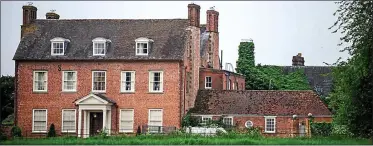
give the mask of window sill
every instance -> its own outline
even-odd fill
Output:
[[[136,92],[134,91],[127,91],[123,92],[119,92],[122,94],[134,94]]]
[[[118,133],[125,134],[134,134],[134,132],[132,131],[121,131]]]
[[[46,134],[48,132],[44,131],[33,131],[30,133],[35,134]]]
[[[148,94],[164,94],[164,92],[148,92]]]
[[[275,134],[275,132],[267,131],[266,131],[263,133],[270,134]]]
[[[33,91],[33,93],[42,94],[47,94],[49,92],[47,91]]]
[[[75,134],[76,132],[75,131],[71,132],[64,131],[60,133],[67,134]]]
[[[92,91],[92,93],[106,93],[106,91]]]

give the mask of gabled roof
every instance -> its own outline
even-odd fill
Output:
[[[294,115],[302,116],[306,116],[310,113],[315,116],[331,116],[331,113],[326,106],[320,99],[313,91],[301,91],[257,90],[248,90],[244,91],[230,90],[199,90],[195,103],[195,107],[189,111],[195,114],[215,115],[228,114],[242,114],[247,115],[270,116],[290,116]]]
[[[27,28],[27,33],[21,40],[13,59],[16,60],[183,60],[184,44],[187,37],[187,33],[185,29],[188,27],[188,19],[182,19],[102,19],[47,20],[37,20]],[[51,44],[50,40],[57,37],[65,38],[70,40],[65,55],[61,56],[51,56]],[[142,37],[154,40],[152,48],[149,52],[149,56],[135,56],[135,40]],[[93,56],[93,45],[92,40],[98,37],[100,37],[111,40],[109,44],[107,52],[105,56]]]
[[[86,96],[80,98],[74,101],[75,104],[104,104],[108,105],[106,104],[112,105],[110,104],[115,104],[117,103],[113,100],[107,97],[106,95],[102,94],[95,93],[91,93]]]

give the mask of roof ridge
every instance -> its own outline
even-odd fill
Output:
[[[121,20],[189,20],[187,19],[179,18],[163,19],[100,19],[96,18],[94,19],[36,19],[36,21],[85,21],[100,20],[110,20],[114,21]]]

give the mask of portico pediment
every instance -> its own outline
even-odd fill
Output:
[[[90,94],[75,101],[75,104],[78,105],[113,105],[111,104],[116,103],[106,97],[105,95],[99,94],[90,93]]]

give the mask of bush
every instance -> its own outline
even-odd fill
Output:
[[[0,141],[7,140],[7,137],[2,129],[0,127]]]
[[[335,138],[336,136],[341,137],[341,136],[344,137],[349,137],[353,135],[350,131],[349,133],[348,127],[345,125],[341,125],[333,124],[332,129],[332,134]]]
[[[141,128],[142,127],[138,126],[136,134],[136,136],[141,135]]]
[[[247,128],[247,132],[246,135],[250,137],[257,138],[262,137],[261,133],[261,129],[258,127],[249,127],[251,128]]]
[[[13,138],[18,137],[22,137],[22,133],[21,128],[17,126],[13,126],[11,130],[11,133],[12,137],[15,137]]]
[[[49,130],[47,134],[47,137],[56,137],[56,133],[54,124],[52,123]]]
[[[321,137],[330,136],[331,134],[332,129],[332,125],[331,123],[327,123],[324,122],[320,123],[311,123],[311,130],[312,136],[323,136]]]

